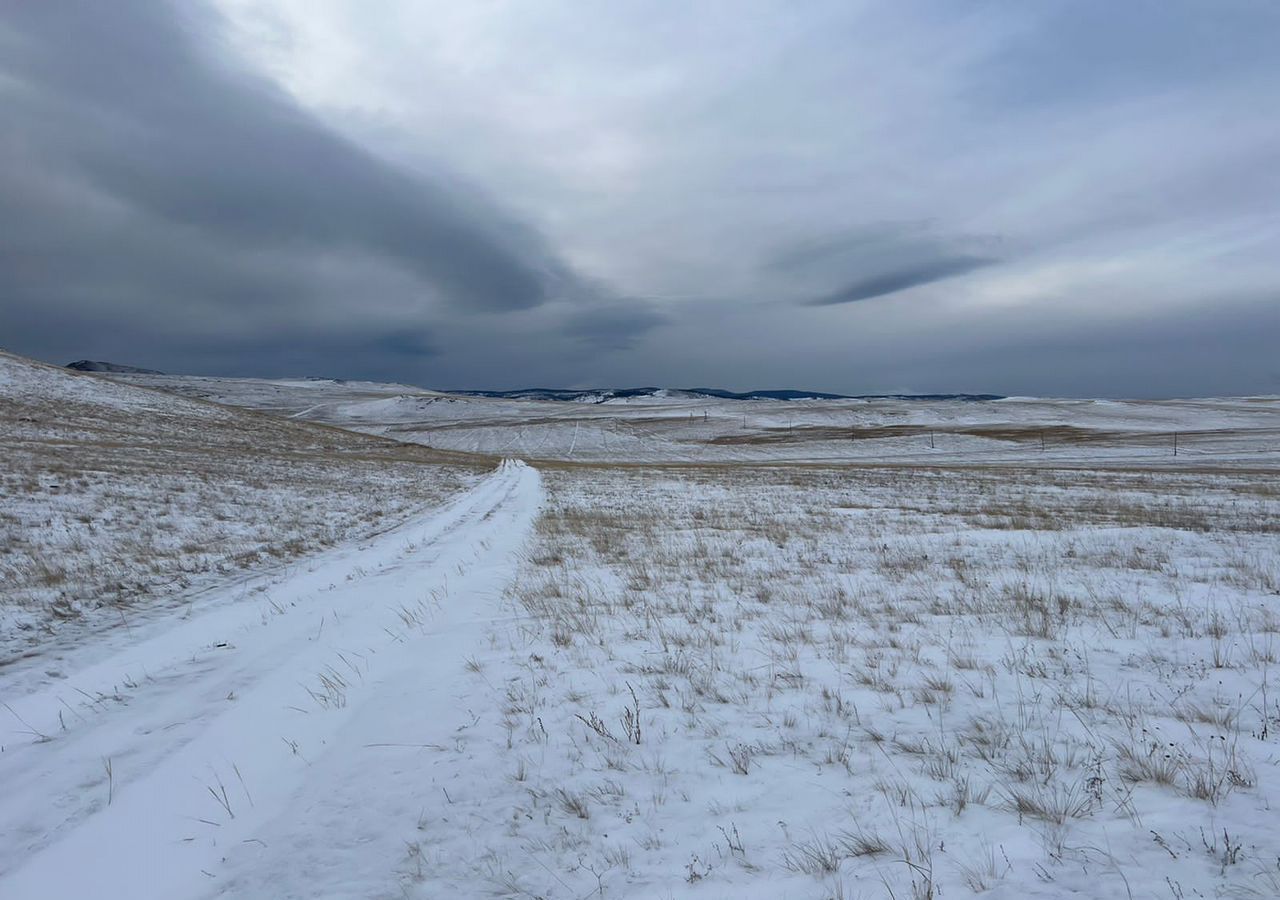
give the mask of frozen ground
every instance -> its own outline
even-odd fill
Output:
[[[696,469],[560,470],[547,475],[548,503],[509,599],[511,613],[472,660],[474,682],[489,691],[471,745],[423,752],[458,775],[451,803],[431,802],[403,864],[433,897],[457,889],[527,897],[1113,897],[1280,896],[1280,846],[1272,807],[1280,797],[1280,685],[1270,684],[1280,647],[1280,497],[1273,481],[1250,475],[1054,471],[704,467]]]
[[[669,462],[886,461],[929,464],[943,462],[1091,465],[1110,463],[1156,466],[1199,460],[1214,465],[1280,462],[1280,397],[1140,401],[1013,398],[991,402],[902,400],[740,401],[680,396],[581,403],[455,396],[403,386],[317,380],[272,380],[130,375],[114,378],[414,442],[445,450],[538,460]]]
[[[270,543],[272,516],[292,530],[291,503],[226,505],[224,521],[203,512],[239,483],[232,476],[261,454],[267,483],[309,473],[287,496],[373,514],[282,567],[269,552],[222,574],[216,565],[108,628],[103,605],[91,643],[82,616],[21,632],[31,655],[0,669],[0,897],[306,897],[1107,898],[1280,897],[1280,840],[1274,835],[1280,696],[1269,675],[1280,656],[1280,504],[1276,400],[749,403],[678,399],[600,405],[455,398],[400,386],[237,379],[166,379],[179,393],[273,412],[275,419],[94,380],[53,401],[73,411],[52,423],[38,398],[54,388],[8,377],[3,397],[28,397],[10,443],[58,454],[78,497],[116,501],[119,485],[171,484],[135,495],[132,531],[169,512],[188,489],[204,492],[176,521],[205,521],[218,548],[246,529]],[[543,459],[445,470],[432,452],[300,423],[309,418],[454,449]],[[39,542],[39,511],[60,509],[60,494],[39,478],[6,488],[28,517],[9,534]],[[116,560],[111,542],[63,543],[55,556],[71,574]],[[181,485],[205,437],[225,460],[214,489]],[[152,442],[181,464],[134,472],[116,446]],[[3,609],[26,612],[57,600],[6,585]],[[184,441],[154,439],[155,422],[191,425]],[[433,473],[415,487],[403,471]]]
[[[41,656],[104,627],[127,627],[165,603],[189,600],[195,590],[264,566],[278,567],[347,539],[396,524],[465,486],[477,468],[443,465],[439,454],[361,435],[274,418],[115,383],[0,353],[0,648],[0,672],[28,653]]]
[[[462,710],[480,708],[477,688],[464,677],[462,648],[479,642],[479,628],[497,614],[499,595],[540,496],[536,471],[509,463],[441,510],[305,566],[283,581],[211,594],[191,613],[103,637],[112,653],[43,690],[7,699],[0,772],[6,795],[0,813],[0,897],[24,898],[343,897],[385,895],[415,817],[446,785],[422,754],[429,741],[468,744]]]

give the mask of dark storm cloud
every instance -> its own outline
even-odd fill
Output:
[[[939,235],[929,222],[883,222],[798,243],[782,251],[766,264],[765,270],[790,278],[836,285],[800,302],[809,306],[827,306],[867,300],[961,275],[1001,261],[990,254],[974,252],[979,249],[989,250],[999,243],[998,239]]]
[[[289,369],[311,373],[368,371],[376,355],[401,365],[436,352],[415,297],[423,290],[411,275],[358,258],[274,249],[229,251],[223,243],[84,194],[77,183],[69,185],[55,177],[31,177],[36,163],[0,152],[0,195],[6,199],[0,226],[0,337],[8,347],[62,363],[84,350],[112,359],[148,358],[165,371],[288,374]],[[397,372],[384,364],[377,370],[387,377]]]
[[[1187,367],[1145,351],[1148,334],[1198,334],[1223,297],[1271,297],[1280,277],[1276,116],[1261,115],[1280,89],[1280,6],[1247,0],[1123,4],[1078,0],[995,6],[930,0],[912,4],[784,3],[670,5],[657,17],[648,4],[461,4],[440,0],[381,0],[374,15],[362,4],[273,0],[0,0],[0,343],[58,363],[85,357],[209,374],[322,374],[497,388],[527,384],[702,383],[754,388],[761,382],[851,393],[902,389],[1085,392],[1195,392]],[[1205,390],[1249,392],[1273,386],[1274,352],[1251,338],[1272,326],[1263,300],[1237,303],[1193,374]],[[1066,342],[1047,373],[1045,334]]]
[[[194,38],[219,34],[219,21],[199,8],[158,2],[11,4],[0,27],[6,167],[47,182],[47,200],[63,207],[33,231],[28,213],[5,203],[0,230],[15,235],[27,266],[47,266],[37,280],[46,296],[68,292],[58,279],[80,280],[93,273],[123,276],[136,299],[161,304],[204,294],[215,301],[291,304],[303,315],[311,286],[291,276],[300,255],[348,254],[368,256],[408,273],[420,283],[420,295],[466,312],[522,309],[583,292],[581,286],[535,231],[512,220],[480,195],[444,175],[411,176],[387,165],[325,127],[267,81],[234,68],[214,41]],[[131,216],[110,209],[98,229],[126,223],[134,234],[94,234],[93,214],[102,205],[123,207]],[[172,247],[148,249],[143,236],[160,229],[179,230],[164,241]],[[74,268],[58,264],[67,248],[78,249]],[[38,188],[26,192],[38,211],[45,208]],[[264,257],[270,250],[284,254],[277,266]],[[218,243],[217,252],[205,252],[200,242]]]
[[[286,334],[270,334],[229,344],[211,345],[199,340],[183,339],[179,345],[186,370],[238,373],[249,372],[264,376],[288,377],[295,376],[337,377],[361,380],[427,382],[433,375],[433,367],[440,353],[435,336],[423,327],[351,335],[334,330]]]
[[[602,306],[572,314],[565,323],[565,332],[590,346],[608,350],[626,349],[633,346],[650,331],[667,322],[669,318],[651,306],[633,301],[625,305]]]
[[[931,260],[909,268],[896,270],[868,277],[849,284],[830,294],[807,301],[805,305],[824,306],[867,300],[895,293],[917,286],[931,283],[966,273],[985,266],[993,264],[996,260],[980,257],[967,257],[961,256]]]
[[[431,334],[423,328],[352,334],[325,330],[290,333],[266,333],[229,342],[211,342],[186,333],[159,335],[142,332],[158,350],[154,361],[161,370],[179,374],[190,371],[230,374],[249,373],[265,377],[309,376],[394,381],[426,376],[439,351]]]

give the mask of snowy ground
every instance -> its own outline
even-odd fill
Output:
[[[1269,682],[1280,648],[1280,496],[1273,482],[1248,475],[707,467],[550,472],[547,507],[509,600],[512,612],[473,659],[475,683],[490,690],[477,734],[489,745],[424,751],[425,759],[453,761],[452,804],[433,797],[404,866],[421,861],[422,897],[462,890],[532,897],[1062,897],[1280,896],[1280,844],[1271,803],[1280,798],[1280,686]]]
[[[479,642],[479,628],[496,615],[500,593],[540,496],[536,471],[510,463],[440,511],[317,561],[280,582],[210,595],[188,614],[104,638],[114,653],[44,690],[7,700],[0,769],[6,800],[0,808],[0,894],[6,898],[340,897],[381,895],[396,879],[392,868],[422,807],[439,793],[438,775],[421,755],[428,739],[465,746],[462,710],[479,707],[477,691],[464,677],[461,648]]]
[[[27,656],[0,669],[0,897],[788,897],[1280,897],[1280,849],[1271,802],[1280,798],[1280,694],[1269,675],[1280,656],[1280,473],[1275,400],[749,403],[678,399],[599,405],[454,398],[410,388],[301,380],[167,379],[181,394],[273,412],[274,419],[115,383],[0,360],[10,468],[5,468],[3,638],[25,642]],[[344,528],[305,544],[287,567],[270,552],[186,571],[163,553],[172,587],[138,581],[148,604],[116,598],[64,621],[35,564],[12,554],[35,545],[76,584],[129,557],[124,535],[180,525],[208,554],[250,539],[265,547],[346,513]],[[310,418],[496,458],[451,470],[427,450],[299,423]],[[495,459],[508,452],[543,459],[537,468]],[[40,627],[19,631],[10,623],[44,609]],[[62,539],[80,511],[87,538]],[[203,559],[178,545],[172,560]],[[197,459],[217,476],[202,486]]]
[[[0,640],[0,669],[12,680],[14,660],[33,653],[46,668],[58,669],[56,650],[107,627],[130,627],[157,607],[189,599],[199,588],[220,585],[229,577],[270,566],[279,567],[350,538],[393,525],[463,488],[477,468],[442,464],[438,454],[333,429],[294,423],[81,375],[0,353]]]
[[[115,378],[454,451],[539,460],[670,462],[881,461],[930,464],[945,462],[1071,465],[1125,464],[1155,466],[1199,460],[1209,465],[1280,463],[1280,397],[1142,401],[1011,398],[992,402],[906,400],[738,401],[681,395],[612,400],[601,404],[455,396],[403,386],[317,380],[272,380],[130,375]]]

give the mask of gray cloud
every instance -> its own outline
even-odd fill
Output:
[[[1125,311],[1120,298],[1106,298],[1116,315],[1105,322],[1078,318],[1066,302],[1049,311],[1025,308],[972,310],[950,308],[934,303],[872,304],[812,311],[814,316],[826,317],[826,328],[814,331],[786,305],[762,308],[758,322],[727,315],[723,307],[691,309],[689,321],[654,349],[626,358],[618,382],[641,383],[643,373],[681,368],[693,384],[713,380],[735,391],[782,384],[837,385],[845,393],[927,393],[960,391],[1049,396],[1136,397],[1204,396],[1278,392],[1273,346],[1280,324],[1280,296],[1275,291],[1240,295],[1220,293],[1209,303],[1178,315],[1155,318]],[[736,365],[743,357],[751,360],[748,368]],[[772,337],[768,342],[759,339],[762,330]]]
[[[1101,0],[1061,0],[1019,5],[788,3],[668,7],[626,2],[571,7],[537,0],[501,8],[427,0],[383,0],[374,16],[363,5],[232,0],[9,3],[0,25],[0,337],[10,349],[57,361],[90,356],[178,371],[378,377],[441,386],[638,383],[800,386],[846,392],[896,390],[1156,394],[1274,390],[1272,299],[1280,282],[1280,120],[1257,114],[1280,90],[1280,58],[1272,52],[1280,9],[1248,0],[1119,5]]]
[[[867,300],[892,294],[917,286],[928,284],[967,273],[979,268],[993,264],[996,260],[980,257],[959,256],[937,258],[906,268],[898,269],[860,279],[842,287],[833,293],[807,301],[809,306],[826,306]]]
[[[650,305],[632,301],[625,304],[598,307],[575,313],[569,317],[565,325],[565,332],[590,346],[608,350],[628,349],[635,346],[647,333],[669,321],[668,317]]]
[[[306,330],[262,334],[237,340],[233,343],[210,342],[184,333],[153,335],[152,346],[158,347],[157,360],[162,370],[175,373],[197,371],[231,374],[248,372],[267,377],[308,376],[349,378],[394,381],[428,376],[439,351],[431,334],[424,329],[346,334],[331,330]],[[175,357],[181,361],[177,366],[172,361]]]
[[[211,240],[221,244],[217,258],[205,257],[216,277],[197,279],[187,265],[136,250],[130,282],[139,293],[155,287],[173,297],[176,282],[187,281],[185,293],[226,292],[252,302],[293,302],[298,286],[260,263],[265,250],[291,255],[341,253],[372,256],[419,279],[422,296],[463,311],[496,311],[525,308],[583,294],[583,286],[533,229],[514,220],[477,192],[443,172],[409,175],[383,162],[326,127],[264,79],[238,69],[213,39],[222,24],[205,10],[187,5],[185,21],[170,4],[131,2],[20,4],[8,10],[0,31],[7,84],[1,96],[7,126],[20,136],[7,149],[47,172],[65,194],[88,193],[66,205],[91,207],[102,197],[135,213],[141,230],[151,224],[184,231],[192,242]],[[51,226],[46,255],[59,253],[62,239]],[[73,213],[60,227],[86,230]],[[8,220],[4,231],[25,231],[25,222]],[[124,261],[98,260],[97,266],[119,269]],[[107,236],[118,250],[128,237]]]
[[[1172,90],[1216,85],[1247,77],[1275,75],[1272,59],[1276,35],[1280,32],[1280,6],[1241,0],[1206,4],[1191,0],[1169,0],[1158,4],[1051,1],[1038,4],[1032,15],[1015,10],[1019,23],[1013,38],[984,60],[972,82],[972,90],[1004,102],[1076,105],[1124,97],[1166,95]]]
[[[933,223],[927,222],[882,222],[798,242],[778,253],[762,267],[767,272],[806,284],[835,285],[800,301],[804,306],[828,306],[873,299],[961,275],[1000,261],[991,253],[1001,242],[993,237],[949,236],[938,233]]]

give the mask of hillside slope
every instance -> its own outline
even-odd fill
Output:
[[[111,375],[114,380],[430,446],[435,450],[546,461],[680,463],[701,464],[779,462],[941,464],[1085,465],[1122,462],[1145,466],[1187,466],[1274,467],[1280,456],[1280,397],[1127,400],[1012,397],[978,402],[970,395],[828,399],[738,399],[676,391],[631,396],[539,398],[446,394],[405,385],[318,379],[270,379],[181,376]]]
[[[65,370],[0,352],[0,531],[0,666],[82,634],[87,626],[127,626],[150,607],[215,575],[225,576],[297,558],[346,538],[384,528],[437,502],[469,482],[473,470],[448,463],[428,449],[226,407]]]

